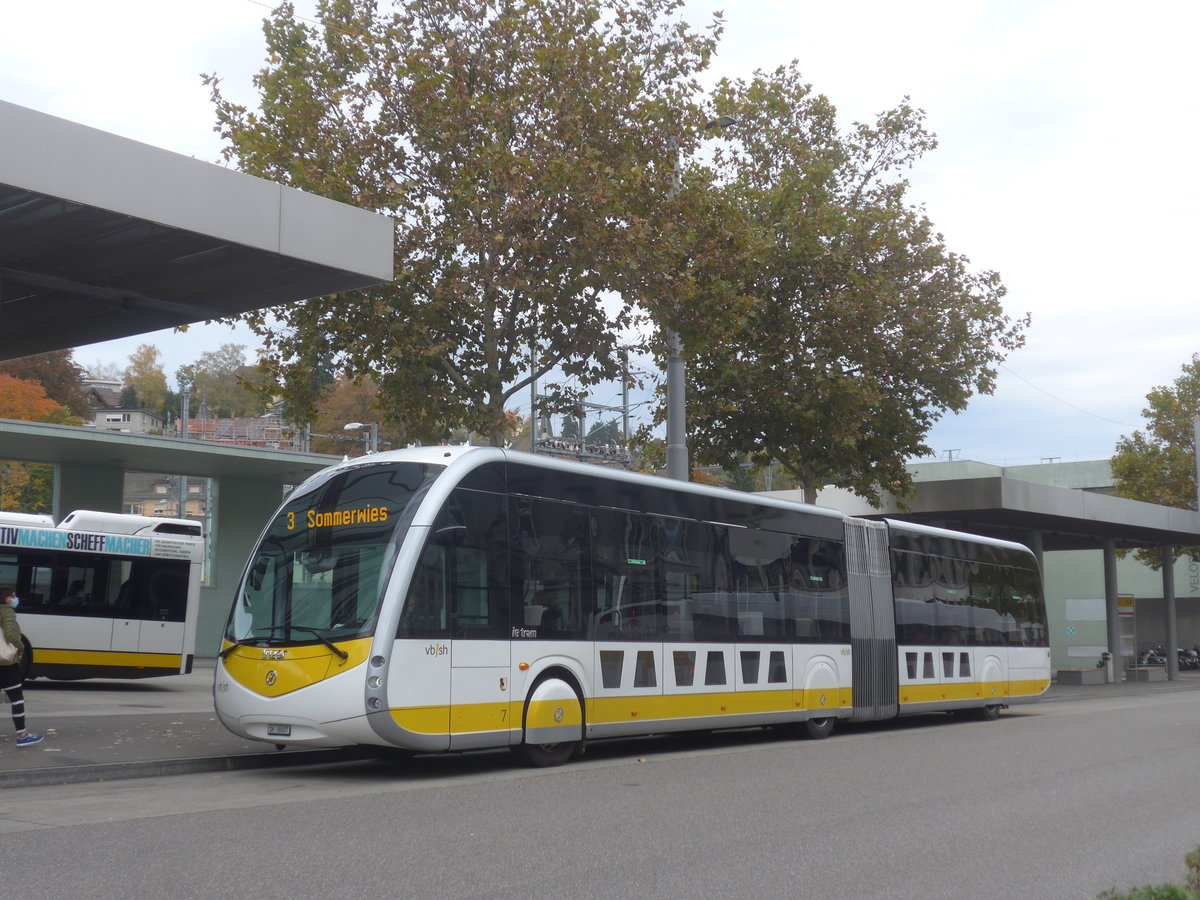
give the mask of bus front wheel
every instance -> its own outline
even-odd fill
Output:
[[[541,767],[559,766],[567,762],[583,748],[583,703],[574,686],[556,674],[547,674],[538,679],[530,690],[524,709],[522,742],[514,747],[517,755],[530,765]]]
[[[567,742],[540,744],[531,744],[523,743],[513,748],[519,757],[528,764],[537,767],[552,767],[562,765],[569,761],[575,754],[581,742]]]

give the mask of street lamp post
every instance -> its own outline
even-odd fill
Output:
[[[690,480],[689,454],[686,439],[686,369],[682,357],[682,343],[678,334],[671,328],[663,328],[667,352],[667,445],[666,452],[667,478],[684,481]],[[668,197],[673,199],[682,187],[681,157],[678,141],[671,140],[675,154],[673,178]],[[726,128],[736,123],[736,118],[724,115],[707,121],[705,125],[706,130]]]
[[[378,425],[375,423],[368,423],[352,422],[344,425],[344,431],[352,431],[359,430],[363,432],[363,437],[365,449],[365,454],[369,455],[378,452]]]

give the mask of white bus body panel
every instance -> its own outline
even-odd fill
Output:
[[[401,727],[413,717],[406,713],[411,710],[420,711],[419,720],[422,724],[418,733],[424,735],[442,735],[441,741],[434,741],[430,736],[430,750],[440,744],[440,749],[448,749],[451,691],[451,646],[449,641],[438,640],[401,639],[394,642],[388,669],[386,692],[388,707],[398,711]]]
[[[508,641],[485,640],[459,641],[451,640],[450,748],[455,750],[506,745],[509,741],[510,715],[509,705],[515,698],[509,690],[510,674],[510,645]]]
[[[111,650],[113,641],[113,619],[72,616],[38,616],[30,615],[20,618],[22,632],[34,648],[48,646],[69,650]],[[136,633],[132,650],[136,650]]]
[[[145,653],[180,653],[184,645],[184,637],[186,629],[186,624],[182,622],[175,622],[151,620],[143,620],[140,624],[138,643],[138,651]]]
[[[362,703],[365,666],[361,665],[278,697],[266,697],[243,686],[228,674],[218,659],[214,677],[214,692],[217,697],[216,710],[223,725],[234,733],[253,740],[275,743],[297,744],[312,747],[340,747],[380,742],[370,730]],[[270,725],[291,725],[291,733],[285,738],[271,735]]]

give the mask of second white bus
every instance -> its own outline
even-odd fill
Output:
[[[0,513],[0,586],[14,587],[20,599],[18,618],[27,646],[23,661],[26,679],[137,678],[186,673],[192,671],[204,541],[199,521],[80,510],[71,513],[57,527],[50,516]]]

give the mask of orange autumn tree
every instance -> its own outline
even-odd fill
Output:
[[[57,417],[59,410],[63,408],[56,402],[49,398],[41,385],[0,372],[0,417],[25,421],[45,422]]]
[[[0,509],[15,512],[49,512],[52,501],[53,466],[45,464],[34,464],[0,460]],[[41,385],[0,372],[0,418],[60,424],[78,424],[79,420],[71,415],[70,410],[48,397]]]

